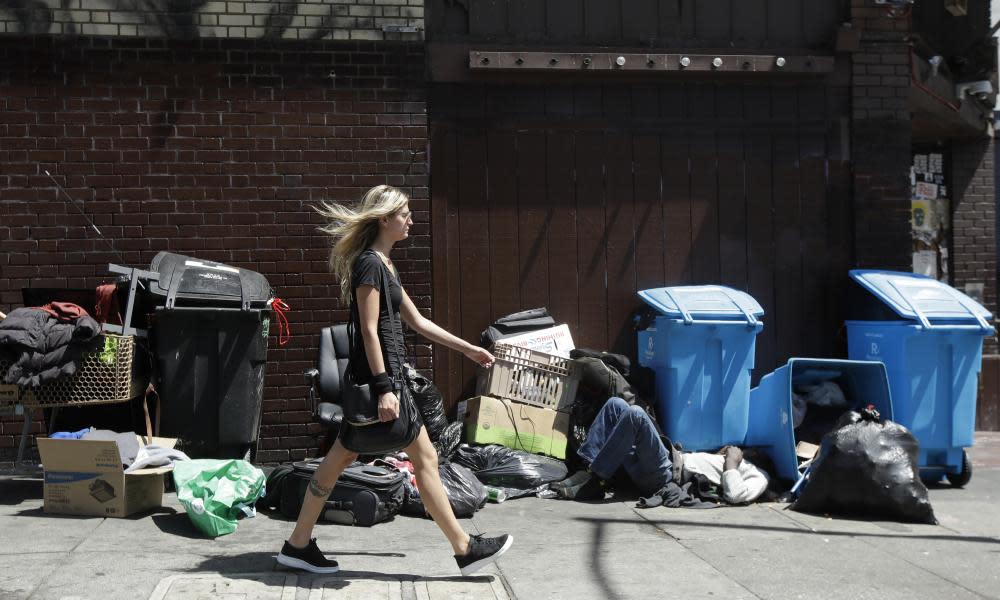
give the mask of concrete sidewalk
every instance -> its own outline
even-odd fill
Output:
[[[972,454],[977,468],[969,485],[961,490],[942,485],[930,491],[939,526],[827,518],[792,512],[779,503],[711,510],[635,509],[631,499],[589,504],[530,498],[491,504],[463,523],[469,532],[513,533],[516,544],[497,564],[470,578],[460,578],[446,541],[431,521],[404,517],[367,529],[324,524],[316,528],[321,547],[338,557],[344,570],[333,577],[299,574],[277,569],[273,558],[293,523],[264,514],[242,521],[234,534],[213,540],[201,538],[171,493],[161,511],[123,520],[46,515],[41,508],[41,480],[35,476],[0,476],[0,599],[120,598],[124,599],[225,598],[308,600],[331,598],[437,599],[442,598],[659,598],[1000,598],[1000,468],[994,467],[1000,434],[980,438]]]

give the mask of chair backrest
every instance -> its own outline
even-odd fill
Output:
[[[320,396],[320,402],[327,402],[339,404],[342,384],[349,360],[350,350],[347,323],[323,328],[320,333],[319,352],[317,362],[317,368],[318,372],[317,385]]]

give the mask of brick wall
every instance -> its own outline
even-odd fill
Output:
[[[423,20],[423,0],[315,0],[242,2],[194,0],[152,0],[123,2],[110,0],[0,0],[0,33],[35,34],[162,37],[187,39],[198,38],[335,39],[380,40],[422,40]]]
[[[993,139],[953,143],[952,148],[952,245],[953,285],[960,290],[964,290],[967,283],[980,283],[984,285],[984,301],[987,308],[998,316],[996,269],[996,207]],[[996,338],[988,338],[984,345],[984,353],[993,354],[997,352]]]
[[[308,206],[319,199],[353,200],[372,185],[389,182],[410,191],[416,224],[396,257],[409,293],[421,309],[430,311],[430,252],[422,43],[382,42],[121,39],[0,36],[0,279],[0,310],[7,312],[21,303],[21,287],[92,287],[108,279],[105,265],[119,260],[88,227],[85,219],[61,197],[43,172],[48,169],[132,265],[145,266],[161,249],[259,270],[291,307],[292,342],[278,349],[272,325],[259,459],[268,462],[302,457],[315,449],[318,430],[309,422],[301,373],[315,362],[318,329],[347,316],[338,303],[339,288],[327,269],[328,241],[315,231],[319,221]],[[21,422],[0,416],[0,460],[12,457]],[[420,367],[430,367],[429,347],[413,348]]]
[[[909,170],[911,159],[911,129],[908,100],[910,82],[909,67],[909,46],[905,39],[910,26],[908,12],[865,0],[852,0],[852,27],[861,33],[860,49],[852,55],[852,147],[851,158],[854,170],[855,263],[860,267],[886,268],[907,271],[911,270],[910,208]]]

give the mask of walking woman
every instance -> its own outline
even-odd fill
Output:
[[[420,335],[459,351],[482,367],[489,367],[495,358],[486,350],[463,341],[422,316],[407,295],[389,256],[394,245],[407,238],[412,221],[406,194],[392,186],[381,185],[368,190],[357,210],[338,204],[323,203],[318,210],[330,222],[321,230],[335,239],[329,262],[341,285],[341,300],[351,304],[351,353],[349,371],[355,383],[368,384],[373,398],[378,396],[378,423],[361,426],[344,422],[339,436],[311,479],[294,529],[277,558],[279,564],[316,573],[336,573],[339,563],[324,556],[311,533],[340,474],[362,453],[388,453],[403,449],[412,461],[423,505],[449,541],[462,574],[466,576],[500,557],[514,542],[510,534],[494,538],[467,535],[455,517],[439,475],[437,455],[403,381],[402,357],[405,349],[400,317]],[[389,290],[385,299],[381,290]]]

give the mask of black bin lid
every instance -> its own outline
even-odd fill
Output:
[[[179,304],[185,306],[203,306],[238,305],[244,310],[263,307],[272,297],[271,287],[264,276],[256,272],[211,261],[161,251],[153,259],[149,270],[159,273],[159,280],[151,283],[151,294],[165,298],[165,307],[170,309]]]

